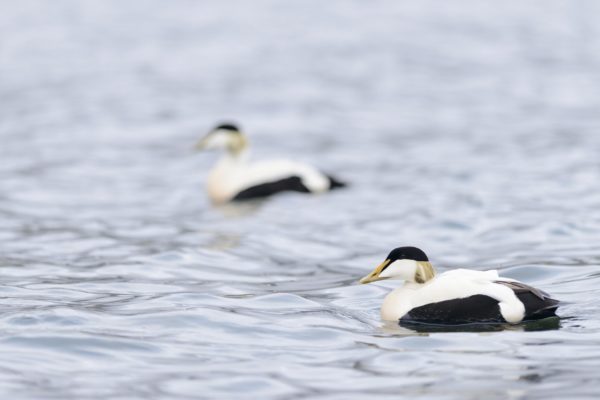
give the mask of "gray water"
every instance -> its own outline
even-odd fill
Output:
[[[202,398],[303,399],[415,398],[432,399],[498,399],[597,398],[600,394],[600,23],[599,1],[410,2],[281,1],[4,1],[0,7],[0,393],[10,399]],[[493,332],[418,332],[379,320],[379,305],[394,283],[357,284],[394,246],[413,245],[424,248],[440,272],[457,267],[490,269],[537,286],[563,301],[559,323],[509,327]],[[213,124],[223,119],[238,120],[249,135],[256,157],[289,156],[312,163],[352,184],[348,189],[313,197],[289,193],[260,203],[215,207],[207,199],[203,182],[217,155],[193,153],[192,146]]]

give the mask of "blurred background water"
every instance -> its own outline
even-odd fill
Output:
[[[2,1],[0,5],[0,391],[5,398],[224,398],[317,399],[390,398],[479,399],[598,398],[600,362],[600,190],[600,3],[593,1],[371,1],[143,1]],[[564,301],[558,329],[513,327],[499,332],[417,332],[380,321],[378,308],[391,283],[358,286],[356,282],[398,244],[423,247],[440,271],[451,268],[498,269],[503,274],[535,285]],[[288,194],[257,204],[214,208],[207,200],[203,184],[216,155],[192,153],[193,143],[222,118],[239,121],[250,136],[257,157],[293,155],[352,183],[349,189],[315,197]]]

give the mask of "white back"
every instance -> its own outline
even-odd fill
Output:
[[[432,303],[459,298],[463,298],[479,294],[491,297],[498,301],[502,316],[510,323],[519,323],[525,315],[525,310],[523,304],[511,289],[505,286],[493,282],[500,279],[496,270],[480,271],[461,269],[457,269],[439,275],[424,284],[408,283],[390,293],[385,299],[381,309],[382,318],[389,320],[398,320],[413,308]]]
[[[211,171],[208,180],[208,188],[209,194],[214,201],[221,202],[229,200],[243,189],[265,183],[272,182],[294,176],[298,176],[310,191],[316,193],[327,191],[330,185],[329,180],[326,176],[312,166],[288,160],[268,160],[256,162],[249,162],[247,154],[243,153],[239,155],[225,155]]]

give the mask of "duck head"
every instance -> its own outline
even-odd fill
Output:
[[[361,279],[360,283],[364,284],[386,279],[400,279],[411,282],[424,283],[432,279],[435,275],[435,271],[426,254],[421,250],[415,247],[398,247],[391,251],[383,262],[378,266],[369,274]]]
[[[225,149],[231,154],[236,155],[244,151],[248,146],[246,138],[237,125],[230,123],[225,123],[219,125],[214,128],[203,138],[196,144],[195,148],[198,150],[216,150]]]

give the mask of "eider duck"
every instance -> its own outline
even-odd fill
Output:
[[[213,202],[218,203],[253,199],[265,197],[281,192],[289,191],[305,193],[320,193],[345,186],[345,184],[332,177],[327,175],[308,165],[288,160],[268,160],[256,162],[249,161],[247,139],[236,125],[229,123],[216,126],[196,145],[196,149],[225,149],[225,155],[209,173],[207,185],[208,193]]]
[[[386,279],[401,279],[405,281],[404,285],[388,294],[383,303],[380,314],[384,320],[397,321],[401,323],[447,325],[487,323],[504,323],[517,324],[525,321],[536,320],[554,316],[559,302],[540,290],[512,279],[499,277],[496,270],[480,271],[461,269],[453,270],[437,275],[426,254],[416,247],[400,247],[391,251],[385,260],[372,272],[359,281],[364,284]]]

